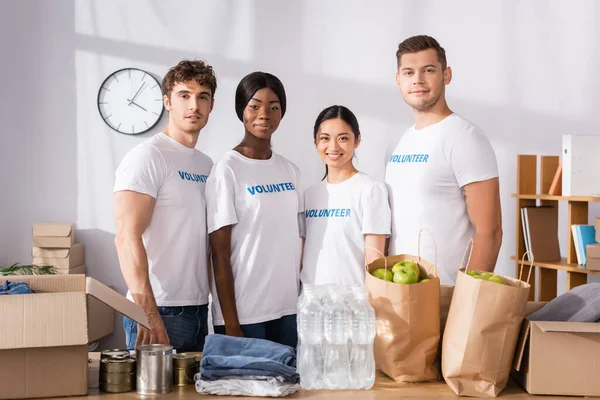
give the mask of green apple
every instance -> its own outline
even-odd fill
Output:
[[[408,266],[402,266],[395,272],[393,278],[393,282],[400,284],[411,284],[419,282],[419,276],[415,273],[414,269]]]
[[[387,270],[384,268],[380,268],[373,271],[371,274],[377,278],[387,281],[392,281],[393,277],[393,273],[389,270]]]
[[[496,275],[492,275],[488,280],[491,282],[492,282],[504,285],[506,284],[504,280],[501,276]]]
[[[392,268],[392,273],[394,273],[398,272],[401,268],[406,267],[410,268],[414,271],[418,279],[420,276],[420,270],[419,266],[415,263],[407,260],[396,263]]]
[[[472,270],[468,270],[467,269],[466,274],[470,276],[475,277],[480,275],[478,271]]]
[[[428,278],[424,279],[423,279],[419,282],[421,283],[430,281],[430,279]]]
[[[493,276],[495,276],[491,273],[489,272],[483,272],[479,274],[485,279],[488,280]]]

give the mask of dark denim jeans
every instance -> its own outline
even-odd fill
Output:
[[[193,351],[199,352],[203,350],[205,339],[208,333],[208,325],[207,321],[208,313],[208,304],[204,305],[194,306],[157,307],[166,328],[170,341],[171,346],[178,352]],[[124,316],[123,319],[123,325],[126,337],[126,343],[127,349],[131,350],[135,349],[135,343],[137,336],[137,323]]]
[[[268,340],[295,348],[297,345],[297,326],[296,315],[289,315],[278,319],[254,324],[241,325],[241,328],[245,336],[249,338],[264,339]],[[218,326],[214,325],[214,333],[225,335],[226,333],[225,326],[221,325]]]

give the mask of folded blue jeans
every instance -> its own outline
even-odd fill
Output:
[[[31,294],[35,292],[30,288],[26,282],[17,282],[9,281],[5,280],[0,287],[0,295],[4,295],[27,294]]]
[[[206,337],[203,355],[200,365],[201,379],[206,380],[214,380],[225,377],[240,376],[264,376],[281,377],[291,383],[296,383],[300,380],[295,368],[296,364],[296,350],[292,347],[262,339],[233,337],[219,334],[213,334]]]
[[[205,338],[208,333],[208,304],[204,305],[192,306],[158,307],[158,311],[164,323],[171,346],[178,352],[192,351],[199,352],[203,350]],[[137,323],[125,316],[123,318],[123,326],[126,337],[126,347],[130,350],[134,350],[137,337]]]

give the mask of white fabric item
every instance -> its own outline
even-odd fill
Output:
[[[378,182],[362,172],[359,172],[343,182],[332,185],[325,180],[307,189],[305,193],[305,219],[306,233],[301,278],[302,284],[323,284],[334,283],[344,285],[364,285],[365,273],[364,234],[390,235],[391,214],[386,186],[383,182]]]
[[[437,264],[442,284],[454,285],[463,254],[468,243],[475,233],[468,216],[462,187],[473,182],[482,181],[498,177],[498,168],[495,154],[488,139],[479,128],[456,114],[452,114],[440,122],[419,130],[412,127],[402,137],[388,161],[385,178],[390,196],[390,204],[392,208],[392,235],[390,243],[389,254],[418,254],[417,244],[419,231],[424,227],[433,233],[437,246]],[[424,231],[421,242],[421,257],[434,264],[435,258],[433,242]]]
[[[179,306],[207,304],[209,291],[207,258],[208,244],[206,217],[205,187],[207,178],[213,164],[211,159],[200,151],[186,147],[163,133],[159,133],[148,140],[138,145],[127,153],[115,173],[114,192],[128,190],[150,195],[156,199],[150,223],[143,235],[143,241],[147,254],[150,280],[156,301],[158,306]],[[128,291],[127,298],[133,299]]]
[[[208,230],[209,234],[227,225],[232,225],[231,248],[231,263],[234,280],[236,303],[240,324],[251,324],[264,322],[295,314],[299,287],[301,244],[298,213],[304,212],[303,197],[300,187],[300,171],[292,162],[273,152],[272,157],[267,160],[250,159],[231,149],[214,165],[207,183]],[[214,325],[225,325],[213,277],[212,293],[213,303],[212,308]]]
[[[294,393],[300,389],[300,385],[287,382],[280,377],[255,376],[223,378],[215,381],[206,381],[199,379],[200,374],[196,374],[196,378],[195,386],[198,393],[206,395],[220,395],[243,396],[272,397],[283,397]]]

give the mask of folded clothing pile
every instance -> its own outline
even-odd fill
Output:
[[[200,373],[195,376],[195,384],[197,392],[202,394],[279,397],[286,396],[299,390],[299,375],[296,371],[296,352],[294,348],[266,340],[249,338],[241,338],[215,334],[206,336],[200,368]]]
[[[542,308],[529,316],[528,319],[532,321],[557,321],[580,322],[600,322],[600,283],[590,283],[576,287],[552,300]]]
[[[0,286],[0,295],[4,295],[27,294],[33,294],[34,292],[28,285],[26,282],[18,282],[4,281]]]

